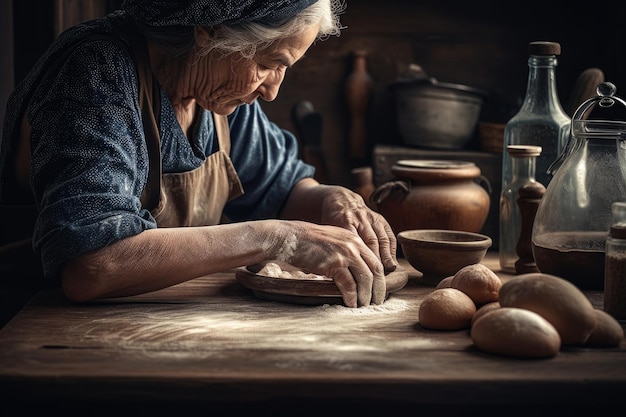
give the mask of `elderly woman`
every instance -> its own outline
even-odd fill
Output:
[[[219,271],[270,260],[280,260],[313,273],[330,276],[341,291],[345,305],[355,307],[383,303],[386,292],[384,274],[396,268],[396,239],[386,220],[366,206],[362,198],[344,187],[319,184],[313,179],[314,169],[297,158],[297,142],[292,134],[269,122],[257,99],[274,100],[287,70],[298,62],[315,41],[340,33],[339,15],[344,4],[334,0],[222,0],[126,0],[120,11],[69,29],[58,38],[10,98],[4,128],[0,163],[1,201],[4,206],[37,204],[31,244],[41,260],[45,281],[60,284],[68,299],[78,302],[150,292]]]

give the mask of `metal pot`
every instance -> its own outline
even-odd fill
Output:
[[[400,80],[392,85],[395,94],[398,126],[405,144],[424,148],[445,149],[463,149],[472,138],[478,123],[479,116],[486,93],[478,89],[466,85],[438,82],[435,78],[425,77],[420,78]]]

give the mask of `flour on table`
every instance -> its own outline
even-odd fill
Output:
[[[391,314],[405,311],[411,308],[411,305],[407,302],[401,299],[393,298],[389,298],[379,305],[372,305],[365,307],[351,308],[336,304],[333,305],[329,304],[325,304],[317,308],[330,316],[361,315],[368,315]]]
[[[270,277],[296,279],[319,280],[332,280],[328,277],[323,275],[319,275],[305,272],[296,268],[286,270],[276,263],[272,262],[267,262],[263,267],[257,274]]]

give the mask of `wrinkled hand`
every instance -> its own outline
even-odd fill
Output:
[[[395,235],[387,221],[383,216],[367,207],[361,196],[343,187],[333,187],[332,193],[328,193],[323,203],[321,223],[341,227],[357,233],[374,254],[376,254],[383,264],[386,273],[393,271],[397,266],[396,252],[397,244]]]
[[[383,303],[386,295],[385,273],[391,272],[397,267],[396,252],[397,243],[395,235],[384,217],[369,208],[360,195],[344,187],[329,185],[322,185],[313,180],[305,179],[293,189],[284,213],[286,218],[307,220],[302,222],[294,221],[280,224],[285,227],[274,228],[270,234],[279,240],[271,239],[270,246],[277,248],[271,242],[279,242],[278,259],[314,273],[328,276],[332,278],[341,292],[346,306],[354,307]]]
[[[317,225],[310,222],[288,222],[287,234],[278,233],[283,236],[277,259],[311,272],[332,278],[342,294],[344,304],[349,307],[367,306],[371,304],[383,304],[386,294],[386,285],[384,269],[378,255],[369,248],[358,234],[345,228],[327,225]]]

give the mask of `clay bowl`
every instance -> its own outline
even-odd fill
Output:
[[[467,265],[481,263],[488,249],[492,244],[492,239],[485,235],[463,231],[436,229],[415,229],[402,231],[396,235],[404,256],[412,267],[423,274],[418,281],[431,285],[437,285],[442,279],[455,274],[460,269]]]

